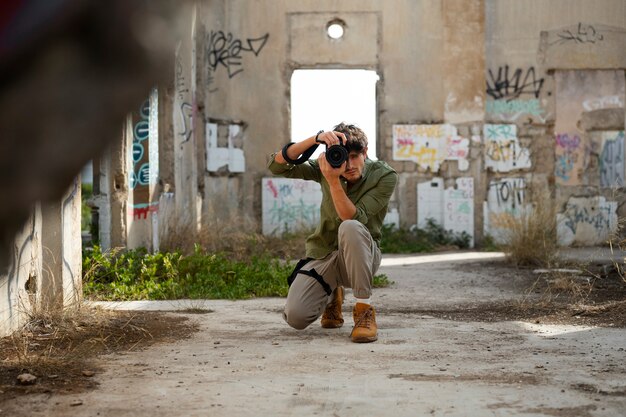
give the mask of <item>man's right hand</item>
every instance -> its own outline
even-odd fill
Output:
[[[346,144],[346,139],[344,134],[340,132],[329,131],[327,132],[323,132],[317,135],[314,135],[302,141],[295,143],[288,148],[287,153],[292,160],[296,160],[301,155],[311,147],[317,144],[322,144],[328,146],[336,145],[341,143]],[[276,155],[274,161],[280,164],[287,164],[287,161],[284,159],[281,150]],[[317,143],[316,140],[316,136],[317,136]]]
[[[326,131],[328,132],[323,132],[318,135],[317,142],[324,144],[328,147],[335,145],[340,145],[346,143],[346,138],[344,134],[340,132],[332,131]]]

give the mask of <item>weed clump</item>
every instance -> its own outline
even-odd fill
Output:
[[[157,300],[189,298],[194,299],[204,298],[217,299],[241,299],[270,296],[286,296],[288,290],[286,279],[293,266],[288,262],[283,262],[268,255],[253,256],[245,261],[235,259],[225,252],[209,253],[196,244],[194,252],[188,256],[178,252],[171,252],[150,254],[144,249],[121,251],[105,254],[97,247],[84,257],[83,266],[84,273],[83,282],[84,294],[88,297],[101,300],[139,300],[146,299]]]
[[[418,228],[404,229],[397,229],[389,225],[383,226],[383,233],[381,241],[381,251],[384,253],[412,253],[429,252],[448,249],[464,249],[470,247],[471,236],[464,232],[459,233],[444,229],[441,225],[437,224],[433,219],[427,219],[427,225],[422,229]]]
[[[502,220],[504,229],[502,247],[510,262],[517,266],[538,266],[547,267],[553,265],[558,248],[557,243],[557,231],[556,212],[551,199],[547,198],[539,202],[524,208],[515,216],[508,216]]]

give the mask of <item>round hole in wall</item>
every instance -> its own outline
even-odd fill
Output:
[[[327,26],[327,33],[330,38],[335,39],[339,39],[343,37],[344,33],[345,22],[342,21],[338,19],[337,19],[330,21]]]

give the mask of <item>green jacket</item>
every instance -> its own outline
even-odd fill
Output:
[[[342,186],[348,197],[356,207],[357,210],[353,218],[366,226],[377,245],[380,245],[381,233],[384,218],[388,209],[388,204],[398,179],[398,174],[385,162],[366,159],[362,177],[347,191],[347,181],[342,180]],[[320,208],[320,222],[313,234],[306,239],[306,256],[311,258],[320,259],[338,248],[338,230],[341,220],[338,216],[333,203],[328,183],[323,176],[316,160],[311,160],[299,165],[275,163],[275,154],[272,153],[268,168],[275,175],[290,178],[295,178],[315,181],[321,184],[323,198]]]

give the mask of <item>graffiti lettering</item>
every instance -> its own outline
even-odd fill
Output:
[[[507,180],[496,181],[492,181],[489,186],[489,192],[492,193],[496,197],[495,202],[497,206],[505,208],[504,211],[515,214],[522,205],[524,201],[525,181],[522,179],[505,179]]]
[[[611,108],[620,108],[625,106],[620,96],[613,95],[600,98],[590,99],[583,102],[583,108],[587,111],[591,111],[600,109]]]
[[[262,183],[262,202],[263,234],[268,235],[278,235],[304,228],[310,228],[315,226],[319,220],[319,208],[322,197],[321,188],[318,182],[281,178],[263,178]]]
[[[541,116],[543,112],[538,99],[528,99],[530,100],[514,99],[509,100],[503,99],[498,100],[491,100],[486,102],[486,112],[492,114],[515,114],[514,119],[518,117],[522,114],[530,114],[536,116]]]
[[[292,225],[296,225],[302,222],[309,223],[318,218],[318,206],[315,204],[308,204],[301,199],[296,202],[292,203],[289,202],[280,204],[275,200],[274,205],[269,211],[271,217],[271,221],[280,224],[287,223]]]
[[[178,133],[182,138],[182,142],[185,143],[190,139],[193,132],[193,118],[192,120],[193,112],[193,108],[191,104],[186,102],[181,102],[179,109],[179,120],[182,127],[182,131]]]
[[[242,52],[251,52],[257,57],[266,44],[269,37],[269,33],[257,38],[248,38],[244,43],[239,39],[235,39],[231,32],[227,34],[222,31],[211,31],[207,36],[207,42],[208,48],[207,53],[210,75],[212,78],[212,72],[216,71],[220,65],[227,69],[229,78],[232,78],[244,70],[241,68]]]
[[[605,136],[604,147],[601,155],[600,156],[600,182],[602,187],[620,187],[624,186],[624,131],[621,131],[616,134],[611,135],[611,131],[604,134],[612,136]]]
[[[564,224],[575,234],[579,224],[588,224],[598,231],[608,231],[611,227],[609,218],[611,213],[609,206],[591,208],[585,207],[580,207],[574,204],[567,203],[566,207],[567,219]]]
[[[149,213],[154,213],[158,212],[159,206],[159,202],[152,202],[154,203],[142,204],[138,204],[133,206],[132,210],[132,214],[135,219],[147,219]]]
[[[528,159],[528,149],[520,148],[516,140],[502,141],[487,141],[485,153],[488,159],[490,160],[489,163],[493,162],[498,163],[510,163],[513,169],[518,167],[521,161],[526,162]]]
[[[607,241],[611,234],[617,230],[617,202],[613,201],[608,201],[602,196],[594,197],[572,197],[568,200],[564,212],[557,214],[557,231],[559,244],[564,245],[570,245],[575,243],[591,245],[600,244]]]
[[[484,127],[485,145],[484,149],[485,153],[485,168],[490,168],[495,171],[504,172],[516,169],[530,168],[531,164],[530,159],[530,153],[528,149],[520,146],[516,135],[516,125],[508,125],[504,124],[498,125],[485,124]]]
[[[138,184],[143,185],[147,185],[149,181],[149,163],[147,162],[142,164],[138,171],[135,170],[138,163],[143,159],[145,151],[143,142],[149,137],[149,127],[150,101],[148,98],[141,106],[139,111],[140,119],[135,125],[133,131],[133,144],[132,148],[133,170],[130,174],[129,184],[131,189],[135,189]]]
[[[560,179],[566,182],[570,180],[571,175],[570,175],[574,168],[575,163],[577,159],[577,154],[565,153],[567,154],[557,155],[556,159],[555,170],[555,175]]]
[[[497,75],[490,69],[488,72],[487,86],[486,93],[495,99],[516,99],[525,94],[533,95],[536,99],[539,97],[544,82],[543,78],[537,79],[534,67],[530,67],[525,72],[520,68],[516,69],[512,74],[509,74],[509,65],[503,67],[499,67],[497,71]]]
[[[484,128],[485,139],[508,139],[516,137],[516,126],[508,124],[486,124]]]
[[[556,134],[556,140],[557,146],[558,146],[568,151],[573,151],[579,148],[581,140],[579,136],[575,135],[571,137],[567,134]]]
[[[594,43],[604,40],[604,36],[597,31],[594,26],[589,24],[579,23],[577,28],[578,29],[574,31],[567,29],[565,29],[557,34],[559,39],[552,44],[561,44],[571,42],[579,44],[588,43]]]
[[[184,101],[185,95],[190,90],[186,87],[186,83],[184,75],[182,62],[180,56],[177,56],[176,62],[175,79],[175,84],[176,92],[177,96],[180,101]]]
[[[556,145],[555,150],[555,175],[560,183],[570,183],[577,178],[573,174],[577,169],[577,167],[582,168],[584,153],[585,152],[582,140],[578,135],[565,133],[555,134],[555,141]]]
[[[491,181],[489,185],[487,200],[485,207],[485,218],[484,229],[485,233],[490,235],[494,238],[496,242],[505,243],[510,233],[510,229],[515,219],[520,218],[526,211],[530,209],[525,202],[525,192],[526,186],[524,178],[503,178],[503,179]]]
[[[424,168],[428,168],[433,172],[438,171],[441,163],[445,160],[458,160],[459,170],[466,170],[469,166],[467,159],[469,152],[469,140],[457,135],[456,126],[443,124],[441,125],[393,125],[393,160],[404,160],[413,161]]]

